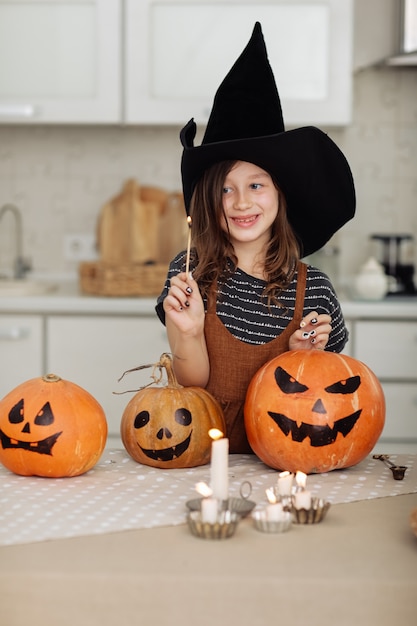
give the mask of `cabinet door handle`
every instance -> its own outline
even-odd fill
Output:
[[[11,105],[2,104],[0,107],[0,117],[9,118],[20,118],[22,119],[27,118],[31,118],[35,117],[36,111],[36,107],[32,105],[28,104],[17,105],[9,104]]]
[[[16,341],[27,338],[30,334],[29,329],[15,326],[15,327],[6,328],[0,329],[0,340],[9,340]]]

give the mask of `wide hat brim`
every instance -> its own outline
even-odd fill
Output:
[[[304,127],[268,136],[213,143],[184,149],[181,168],[185,205],[188,213],[192,195],[196,184],[206,170],[217,162],[225,160],[240,160],[254,163],[272,175],[285,195],[289,220],[301,246],[301,252],[303,256],[311,254],[325,245],[337,230],[355,215],[355,191],[351,171],[344,155],[333,141],[320,129],[313,127]]]

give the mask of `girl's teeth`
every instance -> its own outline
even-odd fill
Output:
[[[256,218],[257,217],[253,217],[251,218],[243,219],[235,218],[235,221],[239,223],[249,223],[255,220]]]

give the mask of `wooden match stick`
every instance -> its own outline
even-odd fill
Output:
[[[189,229],[188,234],[187,252],[186,259],[186,275],[188,278],[189,272],[190,260],[191,240],[191,230],[192,218],[188,215],[187,220],[187,221]]]

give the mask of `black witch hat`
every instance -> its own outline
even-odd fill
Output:
[[[195,146],[196,125],[193,119],[183,128],[180,135],[183,151],[181,168],[184,199],[187,213],[195,186],[207,168],[222,160],[238,160],[252,162],[271,174],[285,195],[288,208],[288,218],[301,244],[302,255],[308,255],[322,247],[336,231],[355,215],[355,191],[351,171],[345,157],[336,145],[324,132],[314,127],[306,127],[285,131],[280,100],[272,70],[269,63],[260,23],[256,22],[249,42],[217,90],[209,120],[201,145]]]

